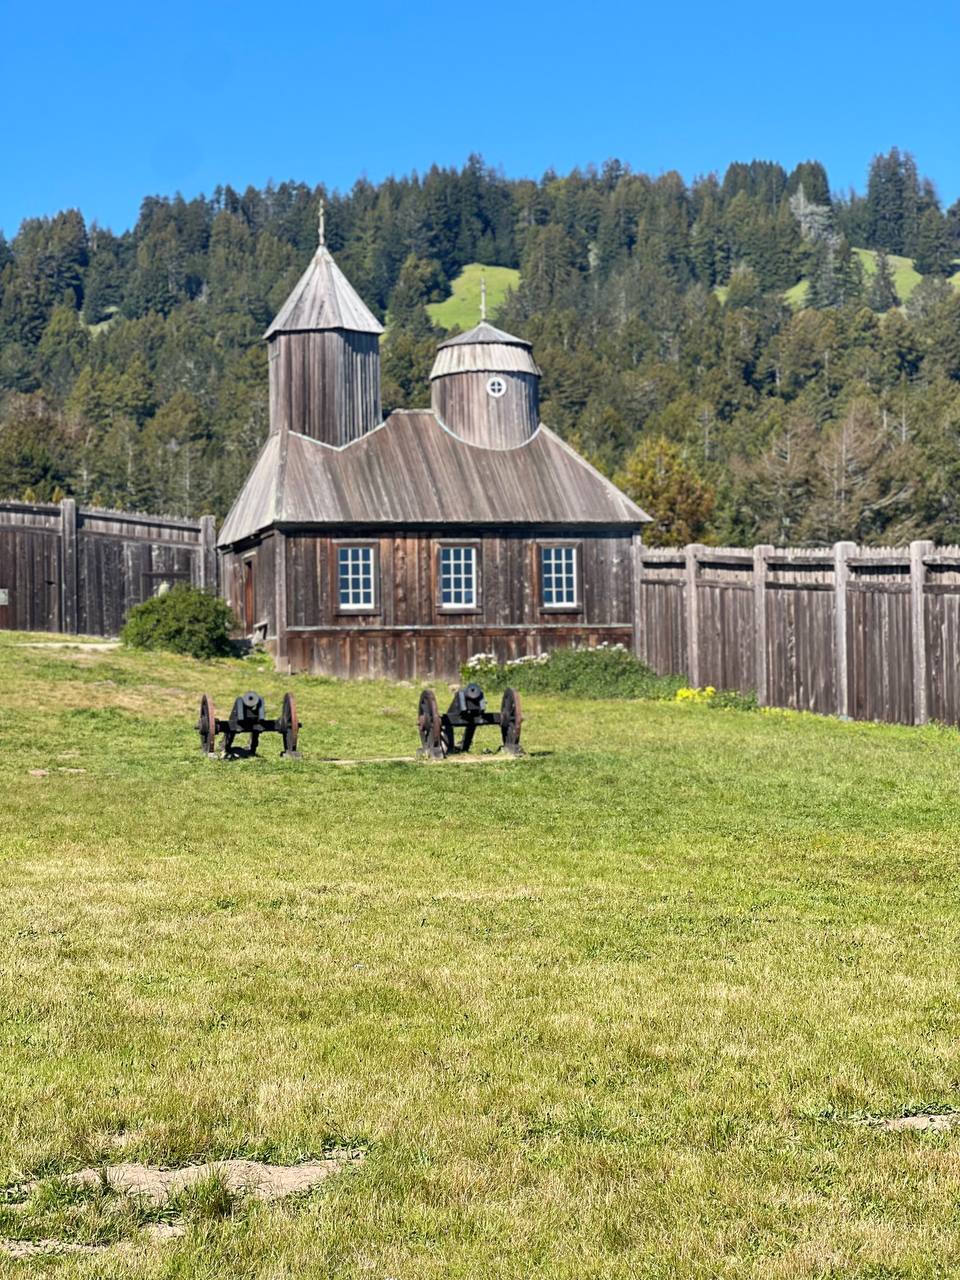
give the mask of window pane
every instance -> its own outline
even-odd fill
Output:
[[[440,548],[440,600],[442,605],[448,607],[473,607],[476,603],[476,550],[474,546],[449,545]]]
[[[545,606],[561,607],[577,605],[576,565],[576,546],[542,546],[540,552],[541,576],[541,603]]]
[[[338,590],[340,606],[355,608],[375,608],[374,577],[373,573],[375,549],[371,546],[348,546],[338,548]]]

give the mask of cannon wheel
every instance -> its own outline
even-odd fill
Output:
[[[442,739],[442,724],[435,693],[430,689],[424,689],[420,696],[418,707],[418,727],[422,753],[434,759],[442,759],[444,754]]]
[[[300,726],[294,694],[287,692],[284,697],[279,725],[280,730],[283,734],[284,748],[281,755],[285,757],[299,758],[299,753],[297,749],[298,733]]]
[[[522,722],[523,718],[520,697],[515,689],[508,687],[504,692],[501,704],[500,719],[502,742],[502,749],[509,754],[517,755],[521,754],[520,739]]]
[[[216,755],[216,710],[212,699],[209,694],[203,693],[201,701],[199,718],[197,726],[200,737],[200,744],[201,754],[208,755]]]

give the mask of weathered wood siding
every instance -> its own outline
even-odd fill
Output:
[[[470,371],[437,378],[431,384],[432,408],[444,424],[464,441],[490,448],[509,449],[522,444],[531,437],[539,425],[538,394],[538,377],[528,373],[491,373],[487,371]],[[506,385],[505,393],[498,397],[489,394],[487,386],[492,376],[498,378]]]
[[[191,582],[215,590],[217,570],[213,521],[208,517],[195,521],[92,510],[78,510],[70,499],[60,505],[0,502],[0,627],[24,630],[46,630],[109,636],[118,633],[130,608],[154,594],[161,583]]]
[[[820,553],[810,556],[802,554],[775,557],[770,560],[765,596],[767,689],[765,697],[770,705],[829,714],[837,711],[837,692],[834,678],[835,658],[835,609],[831,585],[832,563]]]
[[[860,547],[843,542],[832,548],[808,549],[761,547],[752,549],[691,547],[682,550],[638,547],[635,652],[660,673],[683,673],[695,684],[756,692],[761,704],[896,723],[922,723],[929,719],[960,725],[960,548],[935,548],[929,543],[913,543],[910,548]]]
[[[344,530],[342,539],[327,535],[291,534],[284,537],[287,611],[286,651],[291,668],[347,676],[456,676],[460,664],[474,652],[493,652],[501,659],[539,653],[561,644],[632,643],[632,538],[592,533],[525,533],[507,530],[458,532],[447,528],[400,535]],[[369,614],[337,611],[337,546],[341,540],[372,542],[379,552],[379,606]],[[580,547],[581,607],[562,611],[540,608],[539,545],[543,542],[570,541]],[[440,608],[437,576],[439,546],[446,541],[476,543],[480,568],[478,608],[453,611]]]
[[[264,640],[276,640],[276,544],[278,535],[272,533],[244,548],[222,554],[220,569],[221,593],[235,614],[242,634]],[[253,618],[249,621],[246,616],[246,577],[248,564],[252,569],[253,592]]]
[[[0,629],[35,631],[58,631],[61,627],[61,513],[59,507],[43,504],[11,503],[0,503]]]
[[[287,429],[334,446],[344,445],[376,427],[381,422],[379,340],[377,334],[328,330],[319,332],[279,334],[270,340],[269,349],[270,426],[272,432]]]
[[[916,714],[912,675],[913,651],[911,629],[909,563],[899,565],[855,567],[847,594],[847,643],[849,678],[849,715],[855,719],[878,720],[899,723],[914,723]]]

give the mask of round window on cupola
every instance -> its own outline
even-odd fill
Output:
[[[487,393],[492,397],[499,398],[505,394],[507,387],[506,381],[497,375],[489,378],[486,384]]]

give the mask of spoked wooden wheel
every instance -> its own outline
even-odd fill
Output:
[[[442,759],[444,754],[442,739],[442,728],[441,719],[435,694],[431,689],[424,689],[420,696],[418,707],[418,728],[421,745],[421,752],[435,759]]]
[[[298,717],[294,694],[287,692],[284,697],[279,727],[283,735],[284,747],[282,756],[295,757],[299,755],[297,747],[300,724]]]
[[[523,718],[519,693],[509,686],[504,692],[501,704],[500,719],[502,742],[502,749],[509,754],[517,755],[521,754],[520,739],[522,722]]]
[[[202,754],[208,755],[216,754],[216,712],[214,704],[210,696],[204,692],[201,701],[199,719],[196,727],[200,736],[200,747]]]

